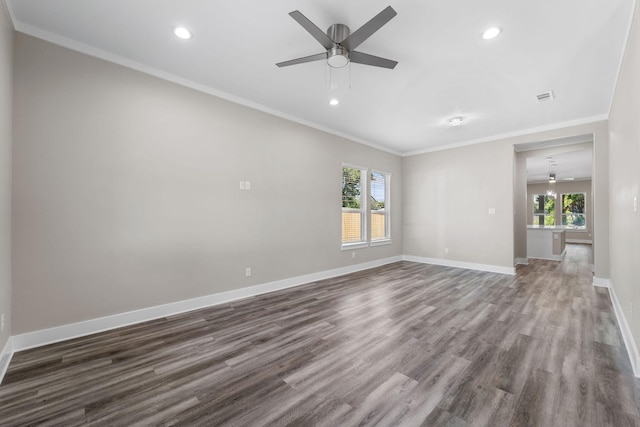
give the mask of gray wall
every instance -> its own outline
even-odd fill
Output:
[[[519,156],[513,155],[515,145],[589,134],[594,135],[593,219],[594,261],[597,277],[609,278],[608,238],[608,159],[606,155],[597,156],[600,152],[608,150],[608,129],[606,120],[582,125],[502,139],[491,142],[422,154],[403,158],[404,201],[403,218],[404,254],[416,256],[512,267],[516,258],[526,258],[526,229],[527,207],[525,168],[517,163]],[[496,215],[488,215],[488,208],[496,208]],[[445,248],[449,248],[449,254],[444,253]]]
[[[384,258],[401,255],[401,157],[313,129],[23,35],[16,35],[15,79],[14,218],[13,270],[14,274],[14,335],[41,329]],[[392,244],[358,250],[356,258],[340,250],[341,216],[341,168],[343,161],[392,173]],[[239,191],[239,181],[251,181],[251,191]],[[251,267],[253,275],[245,278],[245,267]]]
[[[561,194],[566,193],[586,193],[585,203],[586,211],[586,227],[584,231],[573,231],[567,230],[566,235],[566,239],[577,240],[584,240],[588,241],[592,239],[593,219],[592,184],[590,179],[581,181],[565,182],[557,182],[555,185],[555,190],[557,194],[556,206],[560,207],[562,202]],[[529,184],[527,187],[527,202],[528,206],[527,213],[527,224],[533,224],[533,195],[538,194],[545,194],[549,186],[547,182],[543,184]],[[561,209],[556,209],[555,214],[556,225],[562,225],[562,213]]]
[[[611,256],[611,281],[622,307],[636,344],[640,346],[640,318],[637,313],[640,308],[640,236],[640,206],[636,213],[633,208],[633,198],[640,198],[640,125],[640,13],[637,6],[634,20],[610,113],[610,160],[612,165],[610,179],[611,196],[610,200],[611,232],[610,252]]]
[[[11,269],[11,186],[12,164],[12,109],[13,53],[13,28],[4,5],[3,1],[0,5],[0,314],[4,314],[5,320],[5,329],[0,334],[0,351],[3,349],[11,334],[11,304],[12,292]]]
[[[513,267],[513,223],[512,178],[513,148],[503,143],[493,142],[411,156],[403,158],[404,205],[403,218],[404,255],[442,259],[507,267]],[[496,215],[488,215],[488,208],[496,208]]]

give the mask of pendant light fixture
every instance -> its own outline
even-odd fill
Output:
[[[553,162],[552,157],[548,157],[549,167],[549,186],[546,195],[555,199],[557,197],[557,193],[555,191],[556,174],[551,172],[552,160]]]

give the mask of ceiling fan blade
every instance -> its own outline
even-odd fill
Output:
[[[381,12],[370,20],[339,44],[351,51],[356,48],[390,20],[398,14],[390,5]]]
[[[394,69],[399,62],[364,53],[353,51],[349,54],[351,62],[391,69]]]
[[[293,65],[321,60],[326,60],[327,56],[326,52],[308,56],[295,59],[282,62],[275,64],[279,67],[283,67]]]
[[[326,33],[321,30],[312,22],[307,18],[300,12],[297,10],[289,13],[289,15],[301,25],[305,29],[327,50],[332,48],[336,44],[328,36]]]

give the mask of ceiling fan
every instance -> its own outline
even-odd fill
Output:
[[[345,24],[334,24],[329,27],[326,34],[301,13],[296,10],[288,14],[295,20],[325,48],[326,52],[277,63],[277,67],[282,67],[320,60],[326,60],[329,66],[336,68],[344,67],[350,62],[392,69],[398,64],[394,61],[353,50],[377,31],[397,14],[393,7],[389,6],[351,34],[350,30]]]

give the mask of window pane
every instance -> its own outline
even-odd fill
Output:
[[[565,225],[581,228],[585,228],[586,223],[585,206],[586,193],[571,193],[562,195],[562,224]]]
[[[374,211],[384,210],[385,205],[386,179],[385,175],[377,172],[371,172],[371,210]]]
[[[534,211],[533,209],[534,214],[537,214],[544,213],[544,205],[543,203],[541,207],[540,200],[544,201],[545,196],[541,195],[534,195],[533,197],[533,201]]]
[[[555,198],[545,195],[533,195],[533,225],[555,225]]]
[[[371,190],[370,199],[371,221],[371,240],[388,238],[388,232],[385,202],[386,204],[387,182],[387,178],[385,174],[377,172],[371,172]]]
[[[360,169],[347,167],[343,167],[342,182],[342,208],[349,208],[360,209],[361,205],[361,173]]]
[[[342,211],[342,242],[344,243],[357,242],[362,241],[362,220],[361,222],[362,214],[359,212],[348,212]]]
[[[343,166],[342,171],[342,243],[349,243],[362,242],[366,240],[365,227],[363,191],[366,196],[366,184],[363,179],[367,177],[366,170],[347,166]]]
[[[371,224],[371,236],[372,240],[378,239],[382,239],[387,237],[386,230],[386,216],[384,212],[372,212],[371,219],[372,223]]]
[[[562,194],[563,208],[563,213],[572,213],[585,214],[585,193],[576,193],[574,194]]]
[[[584,227],[586,224],[586,222],[584,214],[563,214],[562,221],[563,225],[578,227]]]

